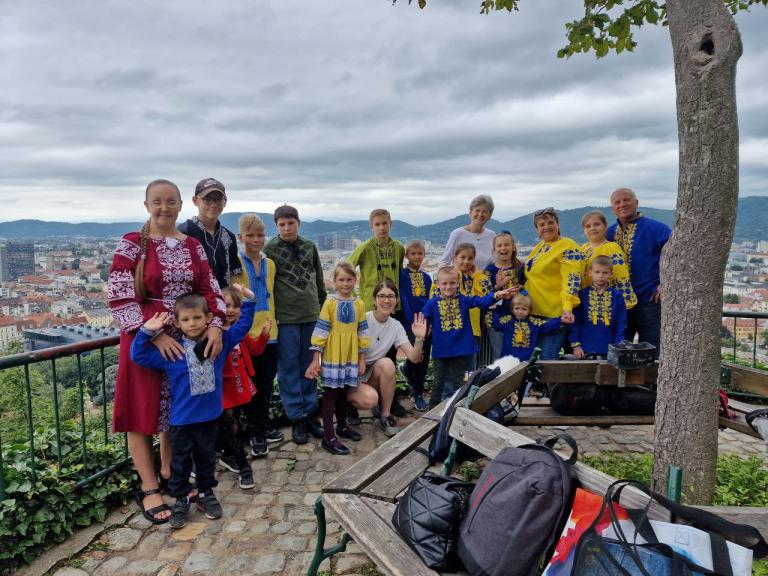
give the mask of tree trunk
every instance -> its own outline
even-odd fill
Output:
[[[654,448],[654,487],[663,492],[670,463],[683,467],[683,489],[686,500],[691,503],[710,503],[714,490],[718,432],[717,391],[719,386],[720,340],[723,277],[734,229],[738,191],[738,131],[735,90],[736,65],[741,53],[740,34],[722,0],[668,0],[666,4],[674,56],[679,146],[679,172],[677,206],[673,233],[662,255],[661,280],[663,291],[661,353]]]

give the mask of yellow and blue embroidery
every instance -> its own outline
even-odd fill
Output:
[[[572,273],[568,273],[567,278],[568,292],[574,295],[578,294],[580,288],[581,280],[581,274],[570,272]]]
[[[597,291],[593,289],[589,291],[589,297],[587,315],[591,324],[596,325],[602,324],[606,326],[611,326],[611,316],[612,294],[610,290],[605,290],[601,295]]]
[[[543,255],[549,252],[551,248],[551,244],[542,242],[538,245],[530,255],[526,262],[526,268],[529,272],[535,264],[536,260],[539,256]]]
[[[426,296],[426,289],[423,277],[421,271],[417,271],[409,270],[411,285],[412,295],[415,297],[422,297]]]
[[[452,330],[463,330],[463,324],[459,299],[455,298],[443,299],[442,298],[437,301],[439,316],[440,316],[441,330],[444,332],[448,332]]]
[[[636,223],[632,222],[625,228],[620,225],[616,226],[615,238],[615,242],[620,245],[627,257],[627,264],[630,271],[631,272],[632,263],[631,265],[632,248],[636,227]]]
[[[531,346],[531,328],[527,321],[516,321],[514,327],[514,332],[513,341],[515,347],[520,347],[527,348]]]

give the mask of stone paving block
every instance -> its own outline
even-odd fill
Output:
[[[140,530],[146,530],[154,524],[144,517],[141,513],[137,513],[128,521],[128,526]]]
[[[294,505],[302,503],[304,499],[302,493],[292,492],[284,492],[278,495],[278,503],[284,505]]]
[[[272,484],[266,484],[261,487],[260,492],[265,493],[271,493],[273,494],[278,493],[282,490],[281,486],[276,485]]]
[[[303,502],[306,506],[314,506],[315,502],[320,495],[320,493],[318,492],[310,492],[304,495]]]
[[[234,520],[227,523],[224,527],[224,532],[242,532],[245,528],[247,524],[244,520]]]
[[[284,519],[285,513],[285,508],[282,506],[274,506],[269,509],[268,513],[269,517],[273,520],[280,521]]]
[[[199,573],[208,574],[212,572],[217,568],[218,560],[214,554],[199,552],[193,552],[187,559],[183,566],[183,570],[184,574],[188,574]]]
[[[255,495],[251,497],[250,502],[251,505],[269,505],[273,503],[275,499],[274,493],[261,493]]]
[[[303,472],[312,469],[313,465],[312,461],[308,460],[306,461],[297,461],[294,467],[294,471]]]
[[[243,554],[236,554],[227,561],[223,569],[219,569],[221,574],[228,574],[234,572],[240,572],[251,573],[252,567],[254,563],[254,559],[247,555]]]
[[[282,535],[277,538],[275,542],[275,546],[278,550],[295,551],[302,551],[306,549],[308,544],[308,539],[302,536]]]
[[[314,534],[317,529],[316,523],[310,522],[302,522],[298,527],[298,533],[305,535]]]
[[[304,452],[297,452],[293,453],[292,458],[298,462],[299,461],[305,461],[310,459],[310,455]]]
[[[208,552],[208,551],[213,543],[213,537],[204,536],[199,538],[194,542],[193,548],[195,552]]]
[[[137,545],[143,534],[144,533],[140,530],[129,528],[118,528],[107,533],[108,545],[109,550],[120,551],[131,550]]]
[[[77,568],[65,567],[58,570],[54,573],[54,576],[89,576],[88,572]]]
[[[315,470],[319,472],[332,472],[337,470],[337,465],[332,462],[320,460],[315,465]]]
[[[148,557],[154,556],[164,545],[168,537],[167,532],[154,531],[142,539],[136,551],[143,556]]]
[[[82,563],[81,568],[83,570],[89,574],[93,573],[96,569],[102,562],[102,558],[89,558]]]
[[[115,556],[104,561],[94,572],[94,576],[112,576],[122,569],[124,565],[128,562],[128,559],[122,556]]]
[[[256,506],[249,509],[245,512],[244,516],[246,520],[250,520],[257,519],[261,518],[265,516],[267,510],[267,506]]]
[[[204,532],[205,536],[214,536],[220,533],[224,526],[224,522],[219,520],[217,521],[206,522],[206,526]]]
[[[218,554],[222,552],[226,552],[232,543],[232,539],[227,536],[219,536],[213,540],[213,542],[209,549],[209,552]]]
[[[156,576],[175,576],[179,571],[179,564],[172,563],[165,566],[158,572]]]
[[[180,541],[192,541],[198,538],[206,528],[206,523],[202,522],[189,522],[186,526],[171,533],[171,537],[175,540]]]
[[[288,521],[306,521],[313,520],[316,518],[314,513],[312,509],[307,507],[298,507],[288,511]]]
[[[120,575],[131,576],[155,576],[160,569],[165,565],[165,562],[160,560],[146,559],[137,559],[139,560],[134,560],[125,566],[119,573]]]
[[[173,561],[184,561],[190,553],[193,545],[189,542],[171,542],[158,553],[158,559]]]
[[[265,574],[278,572],[282,572],[285,565],[286,559],[285,555],[280,553],[272,553],[258,556],[253,566],[253,574]]]
[[[336,573],[342,575],[358,571],[371,563],[370,559],[367,556],[359,554],[344,554],[339,556],[336,562]]]
[[[226,503],[231,504],[242,505],[246,505],[251,503],[253,497],[251,493],[243,491],[238,488],[238,491],[230,493],[226,497]]]
[[[257,534],[266,533],[270,526],[270,522],[267,520],[258,520],[249,522],[249,532],[253,534]]]
[[[293,523],[289,522],[280,522],[273,525],[269,528],[269,532],[276,534],[285,534],[291,531],[294,527]]]

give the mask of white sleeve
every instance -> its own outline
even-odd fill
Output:
[[[455,247],[457,243],[457,237],[461,229],[457,228],[452,231],[445,247],[445,250],[438,263],[440,267],[445,266],[450,266],[453,264],[454,254]]]
[[[410,343],[404,328],[400,322],[395,321],[397,328],[396,332],[395,337],[394,347],[397,349],[406,344]]]

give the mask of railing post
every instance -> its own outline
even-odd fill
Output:
[[[756,357],[757,341],[758,321],[757,317],[754,318],[753,345],[753,350],[752,367],[754,368],[756,365]]]
[[[51,359],[52,369],[52,376],[54,408],[54,416],[56,439],[58,464],[61,465],[62,456],[61,433],[61,429],[59,409],[59,404],[57,382],[56,366],[55,359]]]
[[[100,359],[102,383],[102,407],[103,421],[104,443],[105,447],[109,442],[108,424],[107,415],[106,381],[104,348],[100,348]]]
[[[34,437],[33,412],[32,404],[31,387],[29,369],[29,365],[24,365],[25,382],[26,390],[27,412],[28,435],[29,443],[29,451],[32,475],[33,483],[36,483],[37,479],[35,458]]]
[[[738,318],[734,316],[733,321],[733,332],[732,336],[733,342],[733,362],[736,363],[737,345],[737,324]]]
[[[0,440],[0,501],[5,500],[6,496],[6,491],[4,473],[4,462],[2,452],[2,443]]]
[[[83,383],[81,354],[79,352],[77,356],[78,380],[79,398],[81,422],[81,438],[82,450],[83,474],[87,475],[88,471],[87,460],[86,424],[86,422]]]

